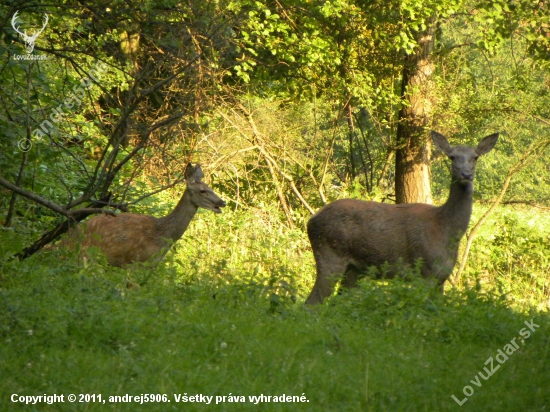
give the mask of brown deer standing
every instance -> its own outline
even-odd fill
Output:
[[[471,215],[474,171],[478,157],[487,153],[496,145],[498,133],[486,137],[474,148],[463,146],[451,147],[446,138],[437,132],[432,132],[432,138],[436,147],[452,160],[452,178],[449,198],[444,205],[437,207],[426,204],[387,204],[348,199],[338,200],[324,207],[309,219],[307,229],[317,267],[316,281],[306,303],[318,304],[332,294],[336,282],[341,278],[341,287],[352,287],[356,285],[359,275],[371,266],[379,266],[387,262],[391,269],[386,275],[389,279],[421,259],[423,264],[421,271],[423,278],[434,277],[443,293],[443,284],[451,274],[457,259],[459,243],[467,229]]]
[[[97,216],[89,220],[86,226],[82,245],[84,250],[92,246],[98,246],[106,257],[109,264],[116,266],[124,266],[133,262],[160,261],[172,244],[181,238],[197,211],[199,207],[221,214],[220,208],[226,205],[202,180],[203,175],[200,165],[193,166],[188,164],[185,171],[185,176],[187,187],[181,199],[173,211],[168,215],[161,218],[145,215],[129,213],[124,213],[113,216],[105,214]]]

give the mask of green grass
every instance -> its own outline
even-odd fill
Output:
[[[302,304],[313,283],[314,267],[307,240],[300,230],[288,231],[266,216],[260,220],[243,213],[200,214],[177,246],[139,291],[125,288],[128,271],[105,266],[100,260],[81,266],[63,251],[46,251],[25,261],[1,262],[0,274],[0,410],[75,411],[197,410],[338,411],[541,411],[550,409],[550,328],[547,255],[539,259],[548,226],[529,226],[529,212],[501,209],[498,216],[514,215],[516,219],[507,230],[514,233],[503,240],[489,230],[481,232],[479,240],[495,238],[489,246],[490,256],[482,257],[484,243],[476,244],[468,272],[457,289],[449,288],[444,297],[434,295],[422,280],[377,282],[364,280],[356,290],[330,299],[326,304],[312,310]],[[520,346],[480,388],[470,382],[514,337]],[[109,395],[167,394],[171,403],[108,403]],[[66,403],[26,405],[11,403],[12,394],[37,395],[64,394]],[[305,396],[309,403],[249,402],[249,396]],[[22,241],[13,231],[1,231],[0,253],[5,256]],[[101,394],[107,403],[68,403],[65,397],[69,394]],[[175,402],[174,394],[214,396],[211,404]],[[540,326],[521,344],[520,331],[531,318]],[[466,384],[476,391],[461,407],[450,396],[463,400]],[[147,276],[145,269],[135,269],[129,276],[139,281]],[[229,396],[246,398],[246,402],[229,402]],[[216,405],[216,396],[227,398]],[[528,262],[537,270],[529,273]]]

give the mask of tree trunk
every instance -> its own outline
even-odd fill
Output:
[[[403,104],[399,114],[399,122],[397,130],[397,140],[395,182],[396,203],[432,203],[430,180],[430,144],[426,137],[425,128],[430,110],[430,106],[427,94],[430,88],[429,78],[433,70],[433,65],[430,60],[430,56],[434,43],[434,24],[433,19],[424,33],[417,33],[417,41],[419,46],[416,53],[406,56],[403,70],[401,91]]]
[[[357,174],[356,170],[354,153],[355,127],[353,120],[353,110],[349,99],[344,108],[344,114],[346,121],[348,125],[348,132],[349,154],[349,179],[352,183]]]

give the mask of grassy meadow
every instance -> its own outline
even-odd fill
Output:
[[[189,229],[158,268],[124,270],[107,266],[99,254],[85,264],[79,264],[75,253],[48,249],[22,262],[8,258],[33,236],[13,230],[0,230],[0,343],[0,411],[167,411],[174,410],[207,411],[263,410],[268,411],[543,411],[550,409],[550,259],[548,254],[550,214],[534,209],[502,207],[486,222],[472,248],[468,267],[459,281],[447,285],[445,296],[435,295],[422,280],[362,281],[357,289],[334,297],[315,310],[302,305],[313,284],[315,271],[313,257],[303,230],[289,230],[270,217],[269,210],[225,210],[221,215],[199,212]],[[64,395],[64,402],[27,405],[10,401],[13,396]],[[158,402],[111,402],[110,396],[167,395]],[[67,395],[89,394],[88,402],[68,402]],[[127,289],[127,280],[145,284],[138,289]],[[476,206],[472,221],[479,219],[485,207]]]
[[[357,1],[165,0],[128,1],[12,0],[0,2],[0,247],[0,412],[215,411],[410,412],[550,412],[550,0],[492,1],[418,0]],[[401,203],[446,201],[452,180],[473,178],[473,165],[484,152],[476,167],[470,230],[494,202],[501,203],[480,228],[461,276],[452,276],[441,296],[412,269],[405,279],[360,281],[358,287],[332,296],[316,308],[303,305],[315,282],[315,264],[305,228],[312,213],[335,199],[350,198]],[[49,243],[48,234],[91,213],[127,211],[162,217],[171,212],[187,186],[205,182],[227,205],[219,215],[200,208],[185,233],[158,266],[110,267],[98,250],[89,250],[89,259],[79,261],[79,252]],[[16,254],[42,239],[48,247],[20,262]],[[184,206],[176,220],[182,225],[194,206]],[[450,150],[432,131],[448,137],[450,146],[471,146]],[[484,138],[498,142],[489,154]]]

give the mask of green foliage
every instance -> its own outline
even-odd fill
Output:
[[[311,211],[338,197],[382,199],[392,191],[394,138],[405,56],[417,50],[418,34],[436,24],[439,30],[429,99],[431,127],[453,137],[453,143],[473,144],[486,134],[503,131],[496,150],[478,164],[475,201],[496,197],[510,169],[532,151],[533,162],[513,176],[507,199],[547,204],[550,177],[544,154],[549,113],[547,2],[393,0],[385,2],[313,1],[147,1],[137,8],[117,0],[108,4],[85,5],[62,1],[27,7],[28,21],[36,23],[40,12],[49,11],[53,23],[36,44],[49,59],[32,63],[11,58],[25,50],[9,24],[1,30],[0,176],[14,183],[23,164],[21,187],[64,206],[87,192],[91,200],[113,191],[113,201],[138,201],[130,210],[160,216],[170,212],[184,188],[142,197],[180,178],[187,161],[201,162],[211,187],[229,203],[221,216],[199,211],[187,232],[157,268],[111,269],[98,252],[86,263],[77,263],[76,252],[50,249],[21,262],[10,258],[60,221],[56,214],[19,198],[12,227],[0,231],[0,410],[20,407],[6,401],[12,394],[101,393],[105,396],[147,393],[201,393],[211,395],[307,395],[308,401],[291,409],[353,411],[456,410],[462,389],[531,318],[541,326],[460,409],[473,411],[542,410],[550,406],[547,388],[550,285],[549,216],[541,210],[500,208],[481,230],[462,278],[439,297],[421,280],[361,281],[358,288],[330,298],[328,303],[315,309],[302,307],[315,279],[314,261],[304,229]],[[40,135],[40,127],[100,60],[109,68],[48,134]],[[432,174],[438,201],[446,197],[450,181],[446,163],[436,158]],[[225,405],[223,410],[290,410],[289,405]],[[105,405],[57,404],[50,410],[105,410]],[[166,410],[166,404],[110,406],[117,410]],[[8,190],[0,190],[0,209],[7,210],[12,196]],[[18,142],[32,132],[32,149],[24,155]],[[473,222],[480,217],[486,204],[475,204]],[[9,21],[10,6],[0,5],[0,13]],[[204,405],[184,405],[189,410],[204,410]],[[126,288],[128,283],[142,285],[139,290]]]
[[[462,400],[462,390],[503,346],[515,338],[521,347],[461,406],[466,410],[509,411],[520,409],[543,409],[550,401],[546,392],[548,362],[546,353],[550,335],[548,306],[537,309],[517,301],[528,293],[542,304],[541,295],[525,290],[513,290],[504,295],[491,284],[479,283],[470,288],[448,290],[444,297],[436,294],[423,280],[361,281],[358,288],[334,297],[324,305],[313,309],[302,304],[313,283],[313,261],[303,235],[280,226],[275,218],[225,210],[222,215],[200,213],[182,240],[151,275],[145,267],[126,270],[105,266],[101,260],[82,265],[63,250],[46,251],[25,261],[3,261],[0,270],[0,373],[5,377],[0,385],[1,410],[22,410],[22,406],[8,402],[11,394],[90,393],[109,395],[152,393],[168,394],[171,403],[108,404],[118,410],[163,410],[174,405],[192,410],[205,410],[206,404],[176,404],[172,394],[220,396],[246,396],[247,403],[219,403],[224,410],[349,410],[457,410],[453,395]],[[305,395],[309,402],[298,404],[251,404],[247,396],[284,394]],[[55,410],[105,410],[106,404],[68,404],[55,404]],[[519,332],[531,318],[540,327],[521,344]],[[512,231],[506,241],[512,246],[521,243],[526,229]],[[138,290],[125,288],[128,275],[132,281],[149,280]],[[495,264],[504,264],[507,257],[495,254],[490,257]],[[13,231],[2,231],[3,240],[9,241]],[[536,272],[542,281],[549,276]]]
[[[539,1],[518,0],[513,2],[505,1],[482,1],[474,3],[471,13],[475,22],[480,23],[482,36],[477,44],[489,51],[493,51],[501,42],[510,37],[517,36],[527,41],[529,51],[537,57],[548,61],[550,57],[550,43],[548,32],[550,25],[550,14],[547,1]]]
[[[209,285],[217,299],[224,299],[234,300],[235,305],[240,304],[240,299],[246,296],[269,297],[275,306],[285,306],[298,298],[298,291],[303,292],[311,281],[314,271],[313,262],[307,257],[309,246],[301,230],[282,230],[275,210],[267,207],[252,212],[255,218],[251,218],[251,210],[224,213],[220,216],[205,213],[198,216],[182,240],[182,245],[177,247],[173,259],[180,273],[186,274],[179,279],[187,285]],[[212,249],[219,252],[213,254]],[[310,275],[304,277],[304,272]]]
[[[474,145],[484,136],[496,132],[500,132],[499,142],[494,152],[480,161],[476,173],[476,197],[488,199],[497,196],[508,173],[531,149],[546,143],[548,122],[544,120],[550,117],[547,101],[550,91],[547,84],[548,70],[547,63],[531,57],[528,50],[528,42],[521,38],[503,39],[492,48],[491,55],[472,42],[482,30],[480,24],[466,20],[455,21],[444,26],[438,50],[441,54],[436,64],[434,100],[434,128],[454,137],[460,143]],[[527,167],[514,175],[505,199],[547,204],[547,176],[543,150],[539,150],[537,155],[532,156],[533,163],[527,162]],[[443,197],[447,190],[448,171],[436,162],[432,173],[436,193]]]
[[[239,35],[242,42],[243,62],[236,66],[237,74],[249,82],[252,70],[259,88],[269,88],[269,93],[289,93],[302,99],[314,96],[327,96],[337,99],[342,106],[351,96],[370,110],[385,113],[400,98],[396,79],[402,70],[403,60],[400,56],[413,53],[417,47],[416,32],[425,31],[434,16],[447,17],[455,12],[460,2],[455,0],[442,1],[421,1],[361,2],[336,1],[330,2],[312,2],[297,0],[284,5],[269,1],[239,2],[249,13],[249,19]]]
[[[483,339],[493,342],[503,341],[508,334],[514,333],[507,329],[517,315],[510,307],[504,296],[493,290],[480,291],[480,289],[448,290],[444,297],[422,278],[416,276],[412,282],[405,282],[401,279],[394,279],[381,282],[374,282],[369,279],[362,281],[357,289],[336,298],[336,311],[340,312],[344,317],[356,319],[365,325],[398,330],[413,330],[425,339],[446,342],[469,342]],[[488,327],[488,320],[492,326]]]
[[[499,290],[502,295],[519,307],[533,307],[544,308],[548,301],[550,270],[550,264],[547,248],[550,229],[550,218],[547,213],[542,213],[535,210],[524,209],[520,207],[519,211],[509,208],[503,208],[491,219],[487,223],[474,243],[467,272],[468,278],[467,283],[478,282],[484,285],[491,285]]]

